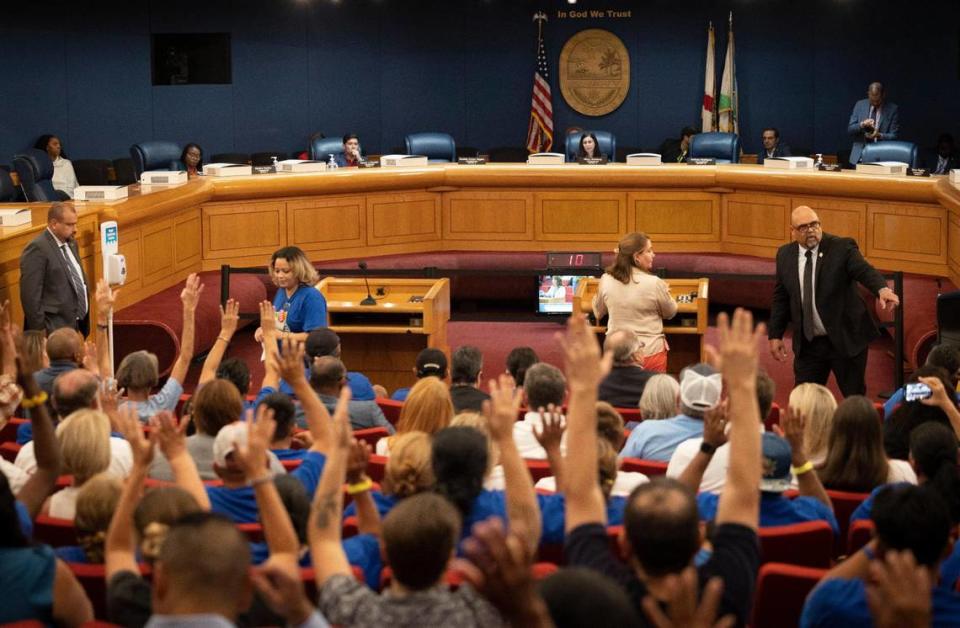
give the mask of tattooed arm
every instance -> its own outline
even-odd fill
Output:
[[[352,434],[347,407],[350,397],[350,388],[345,386],[342,391],[333,418],[333,442],[313,501],[308,528],[308,536],[318,589],[330,578],[340,574],[351,575],[351,569],[341,544],[343,485],[345,480],[347,461],[352,441]]]

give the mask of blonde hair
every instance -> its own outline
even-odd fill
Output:
[[[108,473],[100,473],[88,480],[78,492],[76,500],[75,524],[79,543],[82,547],[89,562],[95,564],[104,563],[104,544],[106,533],[119,500],[122,487],[121,481]]]
[[[486,474],[489,474],[492,470],[499,462],[500,451],[496,444],[492,440],[487,419],[481,413],[470,411],[464,411],[454,416],[450,423],[450,427],[462,426],[474,428],[483,434],[487,440],[488,461]]]
[[[822,385],[814,383],[802,383],[792,390],[789,397],[789,407],[805,417],[804,439],[808,457],[813,460],[822,461],[826,457],[833,416],[838,405],[835,398],[829,389]]]
[[[72,413],[57,426],[56,434],[61,449],[62,473],[74,476],[74,486],[80,486],[96,475],[109,467],[111,460],[110,433],[110,424],[108,416],[99,410],[81,409]]]
[[[656,374],[647,381],[638,404],[643,420],[654,420],[668,418],[676,416],[678,409],[679,384],[675,378],[667,374]]]
[[[611,444],[604,438],[597,439],[598,455],[598,476],[601,489],[605,499],[609,499],[617,477],[619,462],[616,452]]]
[[[448,426],[454,414],[454,410],[449,390],[443,381],[433,376],[420,378],[411,389],[401,409],[397,425],[397,434],[388,438],[388,444],[392,451],[393,444],[397,435],[413,431],[420,431],[431,435]]]
[[[24,355],[25,367],[32,372],[43,369],[49,365],[49,357],[46,352],[46,345],[47,339],[44,330],[25,330],[23,334]]]
[[[319,281],[319,275],[314,267],[306,255],[300,248],[293,246],[288,246],[280,249],[273,253],[269,267],[269,276],[276,286],[274,266],[277,259],[284,259],[290,266],[293,276],[297,279],[300,284],[305,284],[313,286]]]
[[[432,468],[431,447],[431,436],[423,432],[416,431],[398,435],[391,447],[391,453],[386,464],[382,486],[385,494],[394,495],[401,499],[430,489],[435,481]]]

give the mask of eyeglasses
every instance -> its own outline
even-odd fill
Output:
[[[821,225],[821,221],[812,221],[812,222],[791,227],[798,232],[815,231],[820,229]]]

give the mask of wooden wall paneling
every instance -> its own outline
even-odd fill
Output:
[[[948,255],[949,275],[955,286],[960,286],[960,214],[952,212],[949,214],[948,237]]]
[[[821,221],[824,231],[836,235],[855,239],[863,250],[866,246],[866,202],[849,201],[826,197],[792,197],[791,202],[791,210],[802,205],[808,206],[816,211]]]
[[[537,240],[579,242],[604,242],[615,243],[624,234],[628,232],[626,193],[606,190],[578,191],[563,190],[554,192],[539,192],[534,195],[535,203],[535,236]]]
[[[182,270],[187,268],[198,269],[202,253],[202,243],[201,212],[199,207],[194,207],[175,216],[173,229],[174,237],[174,260],[176,270]]]
[[[366,217],[364,196],[357,195],[328,198],[320,197],[286,202],[287,221],[287,242],[291,245],[297,246],[309,254],[329,250],[361,246],[365,244]]]
[[[871,259],[884,260],[886,268],[924,272],[923,267],[912,263],[939,265],[943,270],[938,274],[946,274],[948,225],[947,211],[944,207],[919,205],[869,203],[867,207],[867,226],[866,253]]]
[[[142,246],[141,230],[139,226],[119,231],[119,253],[125,256],[127,271],[126,282],[121,288],[115,308],[120,309],[145,298],[148,294],[140,295],[143,291]]]
[[[628,217],[627,230],[645,232],[658,242],[718,242],[720,238],[720,197],[716,194],[697,192],[668,192],[645,191],[627,193]]]
[[[778,248],[789,240],[790,236],[789,216],[791,211],[790,198],[778,195],[743,193],[725,194],[722,200],[722,217],[724,250],[729,252],[761,256],[773,256]]]
[[[515,240],[529,241],[534,237],[534,196],[532,192],[518,191],[456,191],[442,193],[442,235],[444,240],[496,241]]]
[[[143,225],[141,231],[143,257],[142,262],[142,278],[144,287],[161,280],[166,276],[172,275],[175,271],[173,218],[167,218],[162,220],[152,221]]]
[[[368,196],[366,202],[366,237],[368,245],[381,245],[420,242],[435,242],[441,239],[441,201],[439,193],[419,192],[407,192],[398,194],[376,194]]]
[[[203,260],[222,259],[247,255],[267,258],[279,248],[286,245],[286,204],[282,201],[269,201],[265,202],[245,202],[204,204],[201,209],[202,213],[203,243]]]

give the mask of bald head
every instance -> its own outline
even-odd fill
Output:
[[[47,354],[51,361],[58,360],[72,360],[79,365],[82,361],[83,353],[83,338],[76,330],[68,327],[63,327],[53,331],[50,335],[47,341],[46,348]]]
[[[819,243],[822,237],[822,229],[819,217],[813,209],[808,206],[801,205],[794,209],[791,215],[791,230],[793,238],[802,247],[809,249],[815,248]]]
[[[881,82],[874,82],[869,85],[867,94],[871,105],[874,106],[878,106],[883,103],[885,94],[884,87]]]
[[[614,363],[619,366],[637,364],[640,350],[642,348],[642,344],[635,334],[629,331],[619,330],[608,335],[604,343],[604,352],[612,352]]]
[[[97,409],[98,405],[97,395],[99,387],[99,378],[87,369],[77,368],[61,374],[54,380],[53,387],[52,403],[55,410],[60,417],[65,417],[77,410],[87,408]]]
[[[335,357],[331,356],[322,356],[314,359],[311,369],[310,381],[311,385],[315,391],[321,394],[334,395],[338,395],[341,388],[346,379],[346,369],[342,361]]]

